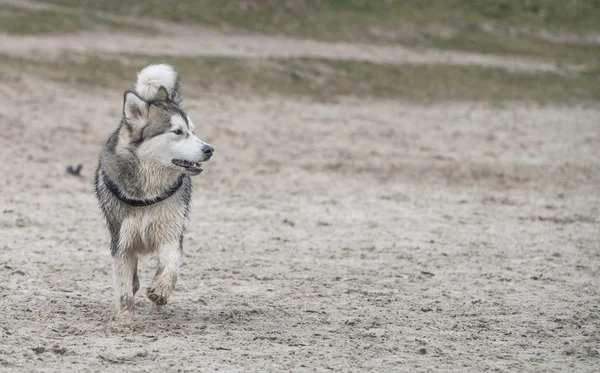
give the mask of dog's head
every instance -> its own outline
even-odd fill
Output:
[[[157,166],[196,175],[202,172],[202,162],[208,161],[213,154],[214,149],[208,144],[199,139],[194,132],[194,125],[188,116],[175,101],[171,100],[166,89],[161,86],[151,100],[145,101],[136,92],[130,91],[125,92],[123,111],[123,129],[129,145],[128,147],[142,162],[149,162]]]

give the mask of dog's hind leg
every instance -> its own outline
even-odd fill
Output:
[[[136,258],[135,263],[133,278],[133,292],[134,296],[136,294],[140,287],[140,283],[138,275],[138,269],[137,267],[138,261]]]
[[[135,283],[137,268],[137,253],[130,250],[118,250],[113,257],[113,268],[117,306],[117,316],[121,319],[126,319],[130,318],[132,313],[134,304],[133,297],[135,290]],[[139,279],[138,281],[138,288],[139,286]]]
[[[168,243],[159,245],[158,250],[157,249],[159,258],[157,270],[151,285],[147,289],[147,297],[157,305],[165,305],[175,286],[179,272],[179,268],[181,260],[182,249],[180,243]]]

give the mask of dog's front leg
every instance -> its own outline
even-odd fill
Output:
[[[130,319],[133,310],[134,300],[134,281],[138,258],[136,253],[131,250],[118,250],[113,257],[113,265],[114,285],[116,297],[117,309],[117,317],[120,319]]]
[[[147,294],[150,300],[159,305],[165,305],[175,286],[179,272],[182,250],[178,241],[175,242],[162,244],[158,246],[158,265],[156,273],[150,287],[147,288]]]

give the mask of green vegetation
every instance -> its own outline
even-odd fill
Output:
[[[540,40],[539,30],[574,33],[600,33],[600,0],[368,0],[172,0],[168,1],[154,0],[44,0],[50,3],[70,6],[87,10],[94,9],[121,15],[135,15],[150,18],[158,18],[176,22],[208,25],[229,30],[234,28],[269,34],[278,34],[329,41],[356,41],[374,43],[393,43],[486,53],[534,56],[561,63],[597,64],[600,60],[600,45],[578,45]]]
[[[6,56],[0,57],[0,64],[18,66],[43,74],[50,78],[73,83],[110,87],[124,90],[132,87],[135,74],[140,68],[150,63],[160,61],[173,64],[185,79],[183,88],[188,96],[196,96],[213,92],[245,93],[250,92],[265,95],[275,94],[296,97],[303,96],[322,101],[350,95],[354,96],[412,100],[423,102],[439,100],[474,100],[493,101],[516,100],[541,102],[580,103],[600,100],[600,69],[592,69],[569,76],[550,73],[511,72],[507,70],[474,66],[376,64],[358,61],[336,61],[312,58],[270,59],[248,59],[232,57],[199,56],[189,57],[134,55],[92,55],[66,54],[57,60],[44,62]]]
[[[570,44],[556,43],[544,40],[538,40],[526,37],[513,37],[501,34],[484,32],[479,30],[471,32],[463,31],[450,38],[433,38],[427,43],[433,47],[448,50],[456,50],[501,55],[517,55],[536,58],[551,61],[558,64],[567,64],[596,65],[600,64],[600,44]]]
[[[0,5],[0,31],[9,33],[20,34],[59,33],[73,32],[78,31],[84,28],[84,22],[76,15],[74,15],[51,11],[36,11],[5,5]]]
[[[236,0],[125,0],[46,0],[47,2],[64,5],[89,7],[120,14],[132,14],[178,21],[216,24],[223,23],[262,31],[268,29],[302,33],[321,32],[334,34],[348,28],[356,27],[363,30],[370,26],[397,26],[403,23],[432,23],[456,25],[480,22],[541,28],[558,31],[580,32],[585,31],[600,31],[600,2],[596,0],[396,0]],[[310,31],[316,27],[324,29]]]
[[[178,22],[210,25],[227,31],[233,29],[334,41],[386,43],[503,55],[534,57],[544,61],[585,66],[582,71],[562,74],[549,72],[518,72],[475,66],[380,64],[357,61],[341,61],[313,58],[279,58],[263,59],[205,56],[186,57],[131,54],[127,55],[86,55],[67,53],[59,59],[44,61],[4,56],[0,56],[0,66],[20,68],[62,81],[124,89],[133,84],[132,78],[141,66],[161,60],[175,65],[185,79],[185,86],[193,95],[208,91],[247,92],[311,97],[316,100],[327,100],[348,95],[424,101],[435,100],[522,100],[571,103],[600,100],[600,44],[567,43],[540,37],[540,30],[571,33],[600,33],[600,0],[248,0],[101,0],[43,0],[58,6],[48,10],[36,10],[0,5],[0,32],[24,34],[69,33],[98,28],[148,31],[151,27],[133,25],[128,17],[134,16]]]
[[[77,12],[65,12],[50,10],[35,10],[7,5],[0,5],[0,32],[15,34],[52,34],[71,33],[80,31],[93,29],[95,27],[104,27],[110,29],[123,29],[133,31],[143,31],[148,30],[151,28],[137,26],[100,16],[95,13],[81,11]]]

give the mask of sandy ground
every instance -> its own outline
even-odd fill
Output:
[[[98,152],[119,121],[123,92],[62,85],[9,71],[2,74],[0,116],[0,370],[63,372],[235,371],[514,372],[600,372],[600,108],[458,103],[426,106],[397,102],[348,99],[332,105],[278,98],[236,97],[197,92],[183,82],[184,92],[194,91],[198,99],[188,99],[185,104],[201,138],[216,146],[215,156],[195,182],[192,214],[184,244],[184,260],[177,290],[164,310],[155,309],[141,293],[136,296],[136,315],[129,326],[115,321],[107,234],[93,195],[92,178]],[[142,287],[153,274],[153,258],[141,261]],[[71,176],[64,171],[68,164],[83,164],[82,177]]]

